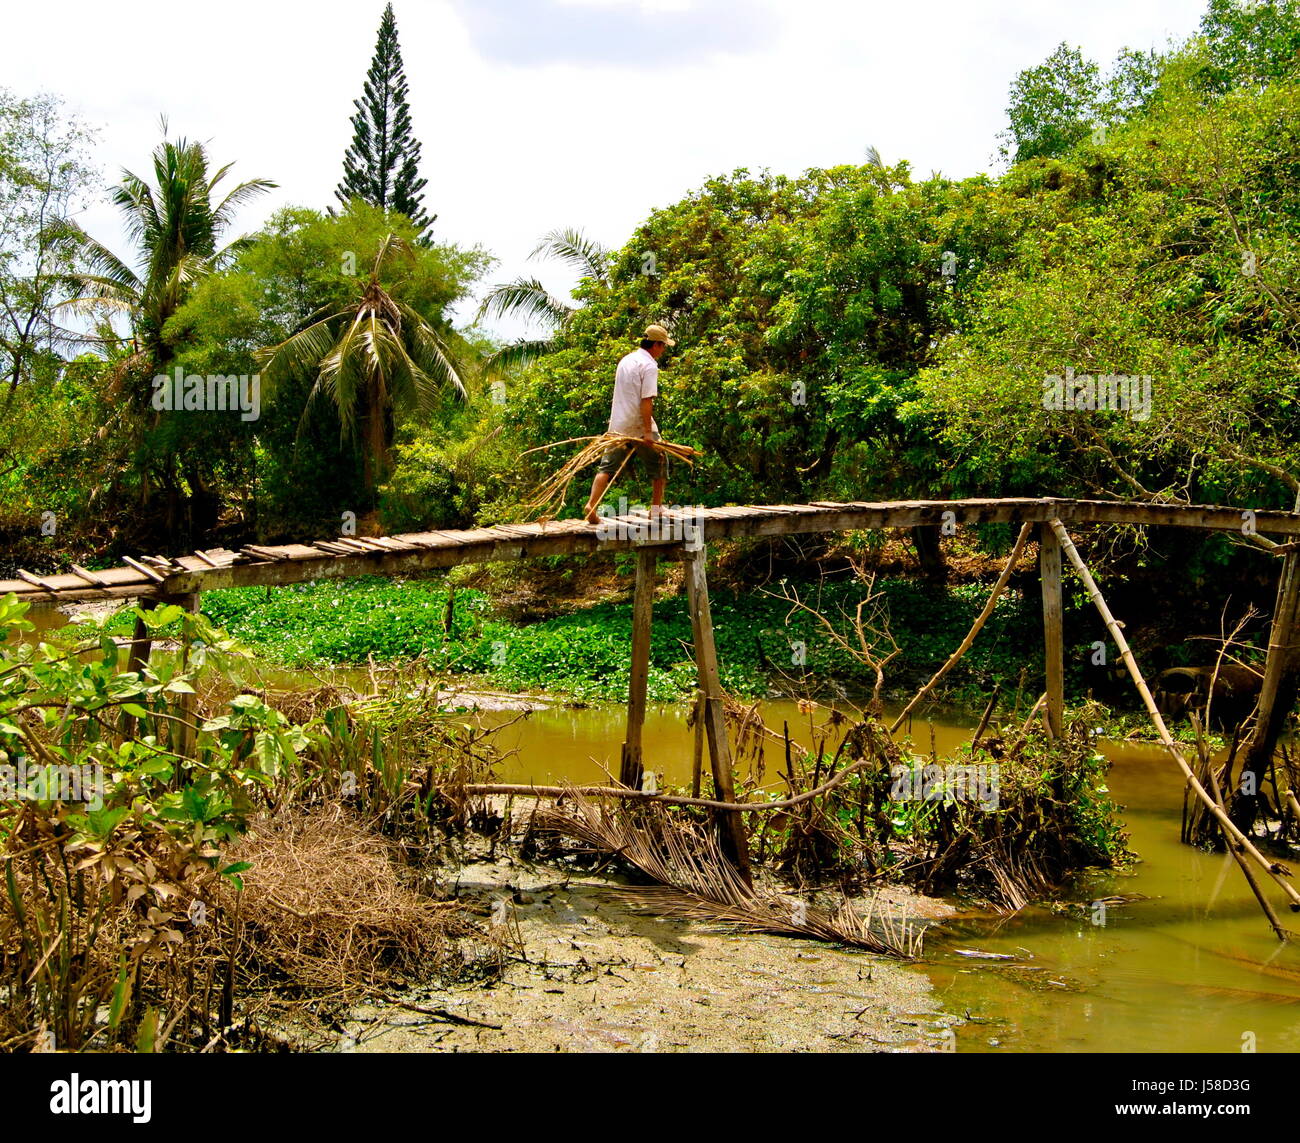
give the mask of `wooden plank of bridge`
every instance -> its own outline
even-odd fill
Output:
[[[1045,658],[1048,726],[1052,736],[1059,738],[1063,732],[1064,688],[1063,602],[1062,595],[1062,555],[1060,543],[1050,524],[1039,525],[1040,565],[1044,627],[1044,648]]]
[[[642,733],[646,711],[650,650],[650,642],[657,553],[652,549],[643,549],[638,552],[632,620],[631,660],[629,683],[627,729],[621,757],[620,780],[624,785],[636,789],[641,787],[643,774],[642,751]]]
[[[716,796],[720,801],[735,802],[735,794],[720,678],[708,593],[706,571],[707,547],[702,545],[699,550],[684,554],[688,600],[699,686],[704,697],[703,710]],[[748,884],[752,880],[745,824],[742,811],[720,811],[719,824],[723,852]]]
[[[419,548],[428,549],[453,546],[459,543],[456,533],[443,531],[424,532],[400,534],[398,538]]]

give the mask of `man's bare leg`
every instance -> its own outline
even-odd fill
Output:
[[[598,524],[600,519],[597,509],[598,505],[610,483],[612,478],[611,474],[598,472],[594,477],[588,502],[584,509],[584,519],[590,524]]]
[[[657,479],[652,482],[652,498],[651,517],[656,518],[662,515],[662,505],[667,483],[666,479]]]

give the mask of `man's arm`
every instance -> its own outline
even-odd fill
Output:
[[[643,423],[643,437],[648,442],[653,440],[653,403],[658,390],[657,380],[658,376],[658,368],[657,363],[651,360],[646,362],[642,373],[640,409]]]

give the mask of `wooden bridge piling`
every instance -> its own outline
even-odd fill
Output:
[[[724,707],[708,592],[706,571],[707,549],[702,544],[698,550],[684,553],[688,601],[699,686],[702,696],[702,712],[717,800],[727,802],[736,802],[729,745],[725,722]],[[719,824],[723,851],[747,883],[751,881],[748,843],[742,811],[721,812]]]
[[[181,720],[179,734],[179,752],[182,757],[193,757],[197,735],[197,692],[180,693],[178,707]],[[175,603],[191,614],[196,614],[200,611],[201,592],[193,592],[171,598],[168,602]],[[189,631],[183,628],[180,655],[180,669],[185,671],[192,653],[192,639]]]
[[[620,783],[635,789],[641,787],[643,778],[642,733],[647,703],[647,691],[650,657],[650,637],[658,553],[656,548],[646,547],[638,551],[633,605],[626,737],[621,751]]]
[[[1262,681],[1253,724],[1245,748],[1239,788],[1231,795],[1232,820],[1241,828],[1248,828],[1255,818],[1258,793],[1284,727],[1286,717],[1295,698],[1296,674],[1300,669],[1300,554],[1292,547],[1285,553],[1277,587]],[[1294,507],[1300,512],[1299,493]]]
[[[130,673],[138,672],[149,660],[152,644],[152,638],[143,617],[137,616],[134,621],[132,636],[127,660],[126,671]],[[130,739],[134,736],[136,720],[134,715],[123,713],[121,720],[121,734],[123,741]],[[160,605],[161,601],[155,598],[142,598],[136,602],[141,611],[148,611]]]
[[[1044,628],[1044,647],[1047,703],[1046,708],[1048,727],[1052,737],[1062,737],[1064,721],[1064,655],[1063,632],[1062,559],[1061,545],[1050,523],[1039,526],[1040,566]]]

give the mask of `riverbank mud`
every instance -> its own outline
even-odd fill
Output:
[[[317,1050],[400,1052],[441,1051],[619,1052],[895,1051],[916,1052],[943,1050],[953,1018],[943,1012],[924,973],[882,957],[789,937],[734,933],[719,927],[660,916],[635,905],[625,881],[508,861],[484,861],[466,865],[459,873],[458,891],[489,919],[510,926],[520,946],[500,980],[489,985],[412,991],[397,1004],[369,1004],[353,1009],[336,1043],[316,1045]],[[923,924],[948,912],[948,906],[894,889],[882,895],[877,904]]]

